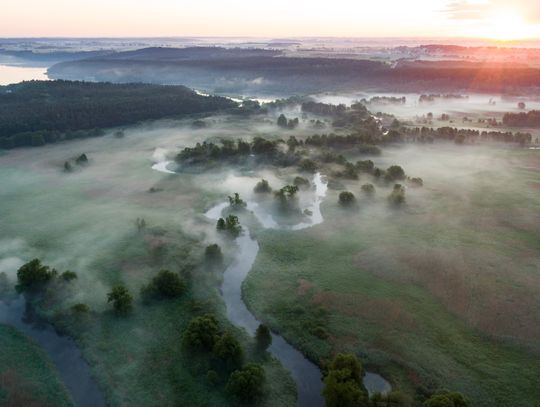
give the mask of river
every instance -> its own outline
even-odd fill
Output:
[[[22,82],[22,81],[37,80],[47,80],[49,79],[46,72],[48,70],[45,68],[27,67],[22,66],[2,65],[0,63],[0,85],[5,85]]]
[[[232,263],[225,270],[221,290],[226,306],[227,317],[233,324],[246,329],[249,334],[253,336],[260,323],[249,310],[242,299],[242,284],[250,271],[258,254],[259,248],[258,242],[250,236],[249,229],[243,226],[243,233],[235,240],[239,248]],[[272,333],[272,344],[269,349],[270,353],[280,361],[290,372],[297,386],[298,398],[297,406],[304,407],[324,406],[324,400],[322,396],[323,383],[320,369],[279,335]],[[327,191],[327,185],[323,180],[320,173],[316,173],[312,182],[315,188],[313,201],[304,208],[310,210],[309,222],[303,222],[292,226],[282,227],[273,219],[271,215],[263,211],[257,203],[251,201],[247,201],[247,209],[252,211],[262,225],[267,228],[276,229],[299,230],[311,227],[324,221],[320,208]],[[388,393],[391,389],[391,385],[379,375],[368,371],[362,380],[370,395],[376,393]],[[223,211],[229,204],[225,202],[213,207],[205,213],[206,217],[213,220],[219,219]],[[171,172],[165,167],[166,173]]]
[[[51,325],[45,321],[38,319],[27,305],[23,295],[9,302],[0,300],[0,323],[11,325],[35,341],[47,354],[56,368],[69,394],[77,407],[106,407],[107,403],[92,376],[90,367],[84,359],[80,350],[72,338],[59,335]]]

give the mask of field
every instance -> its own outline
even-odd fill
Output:
[[[540,398],[537,381],[540,370],[540,306],[538,296],[540,281],[538,250],[540,246],[540,200],[538,176],[540,157],[535,150],[519,150],[500,147],[436,145],[385,149],[374,165],[385,168],[394,163],[402,165],[409,176],[424,178],[424,188],[407,188],[405,208],[390,209],[386,201],[390,188],[377,186],[376,198],[372,200],[362,196],[359,185],[372,180],[366,178],[346,185],[358,198],[358,208],[346,211],[337,204],[337,191],[330,191],[322,206],[325,223],[301,232],[264,231],[258,234],[260,254],[244,286],[245,299],[256,314],[312,358],[322,363],[337,352],[351,351],[361,355],[363,362],[373,370],[379,371],[399,389],[420,394],[427,389],[448,388],[463,392],[477,406],[533,406]]]
[[[5,325],[0,325],[0,383],[0,405],[7,407],[25,406],[62,407],[68,407],[73,405],[66,391],[53,366],[44,353],[31,341],[14,329]]]

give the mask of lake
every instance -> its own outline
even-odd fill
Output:
[[[0,65],[0,85],[6,85],[20,82],[30,80],[48,80],[48,77],[46,73],[47,68],[41,67],[26,67],[18,66]]]

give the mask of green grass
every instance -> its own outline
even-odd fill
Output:
[[[44,353],[29,339],[11,327],[4,325],[0,325],[0,406],[15,406],[34,405],[55,407],[74,406],[57,373],[55,368]]]
[[[367,366],[382,373],[398,388],[411,393],[418,388],[447,388],[465,393],[476,406],[533,406],[540,400],[540,389],[535,384],[540,374],[539,321],[540,316],[539,235],[534,232],[540,206],[539,197],[526,186],[538,175],[531,169],[525,175],[519,167],[504,173],[496,164],[491,170],[476,174],[474,182],[460,191],[452,180],[438,183],[427,174],[422,175],[427,186],[421,190],[409,189],[407,193],[408,205],[400,211],[386,210],[385,198],[390,191],[379,185],[375,202],[369,203],[357,191],[363,182],[348,184],[348,188],[360,197],[359,210],[346,212],[337,205],[337,192],[330,192],[323,205],[324,224],[296,233],[273,231],[259,232],[260,253],[244,287],[244,297],[254,313],[299,347],[315,361],[323,362],[337,352],[350,351],[358,353]],[[501,158],[503,164],[517,157],[511,153]]]

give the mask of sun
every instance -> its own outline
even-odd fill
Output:
[[[516,13],[511,11],[506,10],[497,12],[486,18],[484,23],[477,30],[476,36],[499,41],[507,41],[520,40],[540,37],[540,27],[526,22],[523,17]]]

